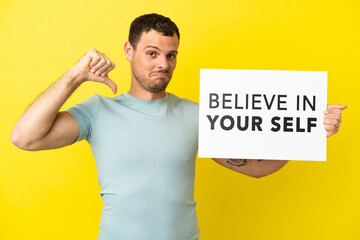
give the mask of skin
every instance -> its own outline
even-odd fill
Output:
[[[117,89],[116,84],[108,77],[108,73],[116,66],[102,53],[94,49],[90,49],[80,60],[75,66],[71,68],[59,79],[30,104],[23,115],[19,119],[14,128],[11,135],[11,140],[14,145],[24,150],[33,151],[60,148],[71,144],[79,136],[80,132],[79,126],[73,117],[69,114],[65,112],[59,112],[59,110],[64,103],[70,96],[77,87],[87,81],[92,81],[102,83],[109,86],[115,95]]]
[[[217,163],[225,167],[240,173],[256,178],[260,178],[266,176],[275,172],[279,170],[288,163],[288,160],[265,160],[243,159],[212,159]],[[341,121],[341,116],[342,110],[344,110],[348,107],[345,105],[334,104],[336,105],[328,105],[327,109],[324,113],[324,120],[323,124],[328,138],[338,132],[340,125]]]
[[[69,113],[58,111],[77,87],[87,81],[93,81],[108,85],[115,95],[117,88],[116,84],[107,75],[115,68],[115,64],[102,53],[92,48],[80,60],[75,66],[71,68],[58,80],[37,98],[26,110],[14,127],[11,137],[12,143],[22,149],[32,151],[59,148],[72,144],[81,132],[78,125]],[[152,100],[163,98],[166,94],[166,87],[170,81],[175,68],[178,46],[178,36],[164,36],[158,32],[152,30],[143,33],[135,49],[129,42],[125,43],[124,49],[125,55],[131,66],[131,83],[129,94],[141,99]],[[214,161],[227,168],[252,177],[259,178],[275,172],[282,168],[289,161],[279,160],[230,159],[223,159],[213,158]],[[324,114],[324,127],[328,137],[338,132],[341,121],[341,114],[347,105],[329,105]]]
[[[126,42],[124,48],[125,55],[127,59],[131,64],[131,85],[129,93],[130,94],[136,97],[147,100],[153,100],[161,98],[166,95],[165,89],[171,79],[174,70],[176,66],[176,59],[179,42],[176,34],[173,36],[165,36],[153,30],[146,33],[143,33],[135,49],[133,47],[130,42]]]

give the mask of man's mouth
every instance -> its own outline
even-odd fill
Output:
[[[155,73],[151,73],[150,76],[161,77],[169,77],[169,73],[165,72],[153,72]]]

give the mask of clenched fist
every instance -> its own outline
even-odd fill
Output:
[[[93,81],[103,83],[109,86],[112,90],[114,94],[117,92],[117,87],[115,83],[108,77],[108,73],[115,68],[115,64],[111,61],[102,53],[94,49],[90,49],[80,60],[72,69],[80,78],[83,81]]]
[[[335,105],[328,105],[327,109],[324,113],[324,127],[326,131],[327,137],[328,137],[338,132],[340,125],[341,121],[341,116],[342,110],[346,109],[348,107],[345,105],[333,104]]]

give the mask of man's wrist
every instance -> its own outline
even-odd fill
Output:
[[[72,67],[65,73],[65,80],[67,84],[71,87],[76,88],[84,82],[86,81],[86,79],[82,73],[76,69]]]

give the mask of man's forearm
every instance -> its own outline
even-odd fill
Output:
[[[237,168],[238,172],[243,172],[246,174],[250,174],[251,176],[259,178],[273,173],[279,170],[284,166],[287,164],[288,160],[247,160],[247,169],[245,169]],[[230,158],[227,162],[231,162]]]
[[[243,159],[216,159],[215,157],[214,161],[225,167],[240,173],[242,173],[248,176],[259,178],[273,173],[281,169],[288,161],[286,160],[265,160]]]
[[[26,110],[25,112],[18,121],[13,130],[11,138],[12,142],[18,145],[24,145],[40,139],[46,135],[52,126],[55,119],[60,108],[74,91],[83,81],[73,69],[69,69],[65,74],[38,97],[34,101]]]

